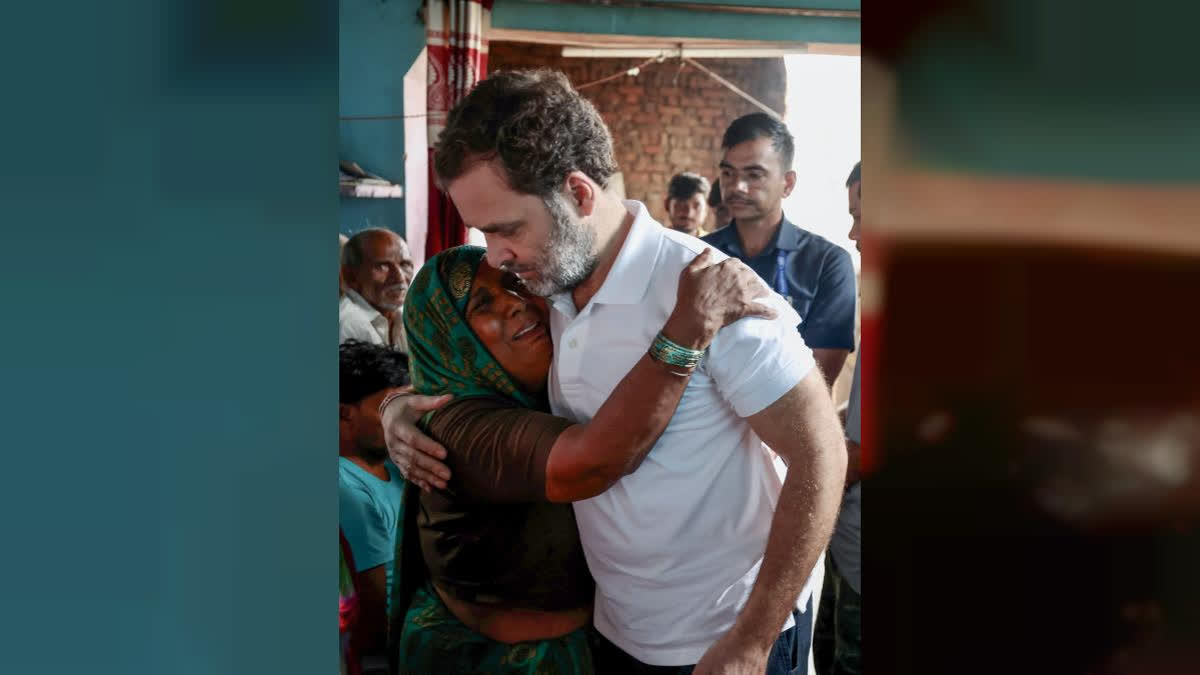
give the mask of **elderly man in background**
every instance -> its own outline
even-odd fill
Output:
[[[359,232],[349,239],[343,247],[341,273],[346,287],[345,294],[339,304],[340,342],[354,339],[375,344],[391,346],[407,354],[407,342],[403,331],[402,308],[407,292],[415,272],[409,249],[404,239],[390,230],[379,228],[370,228]]]

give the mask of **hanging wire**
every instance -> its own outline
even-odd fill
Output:
[[[685,64],[693,66],[757,107],[776,119],[782,121],[782,117],[779,113],[719,75],[689,57],[683,56],[683,46],[679,45],[680,65],[679,69],[675,74],[674,82],[677,83],[679,75],[682,71]],[[577,91],[627,76],[635,77],[640,74],[642,68],[653,63],[663,63],[667,57],[666,50],[664,52],[637,65],[602,78],[574,87]],[[417,113],[405,115],[384,115],[340,116],[339,121],[383,120],[421,118],[428,117],[428,113]]]
[[[717,81],[754,105],[762,110],[775,119],[782,122],[783,118],[779,113],[752,96],[689,57],[682,57],[682,60],[702,71]]]
[[[642,68],[652,63],[661,62],[665,59],[665,54],[660,54],[659,56],[653,57],[631,68],[613,74],[597,80],[574,87],[577,91],[582,89],[600,84],[625,76],[632,76],[636,77],[640,72]]]
[[[685,64],[693,66],[777,120],[783,121],[782,115],[724,78],[689,57],[684,56],[684,47],[680,43],[679,48],[680,69],[675,74],[675,83]],[[574,87],[578,90],[604,83],[625,76],[637,76],[640,72],[641,68],[655,62],[662,63],[666,58],[668,52],[664,52],[632,68]]]

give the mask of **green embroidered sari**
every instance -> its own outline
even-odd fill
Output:
[[[420,509],[419,490],[409,483],[402,500],[391,607],[391,653],[396,655],[399,673],[485,673],[499,675],[591,675],[594,671],[585,628],[556,639],[510,644],[496,642],[467,628],[447,609],[428,582],[416,532],[416,513]],[[417,392],[426,395],[452,394],[457,399],[477,397],[506,398],[525,408],[548,410],[547,400],[524,392],[477,338],[466,321],[465,310],[474,278],[486,250],[475,246],[460,246],[442,252],[430,259],[417,274],[409,290],[403,313],[408,341],[412,381]]]

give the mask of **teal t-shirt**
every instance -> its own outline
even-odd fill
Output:
[[[386,563],[387,587],[390,595],[394,565],[395,540],[405,479],[390,461],[384,461],[391,480],[383,481],[345,457],[339,457],[339,516],[341,529],[351,549],[357,573]]]

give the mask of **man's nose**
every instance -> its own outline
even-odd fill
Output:
[[[485,235],[486,251],[486,259],[489,265],[497,269],[502,269],[505,264],[514,261],[515,257],[510,250],[503,246],[501,242],[491,235]]]

